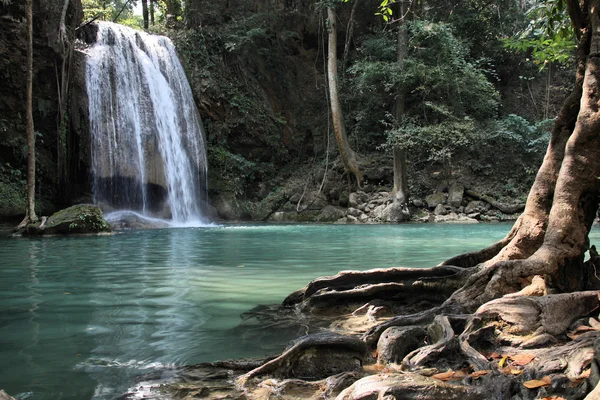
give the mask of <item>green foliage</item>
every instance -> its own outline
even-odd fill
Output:
[[[577,43],[567,10],[563,0],[548,0],[535,3],[527,13],[530,22],[527,27],[514,36],[504,40],[504,45],[514,51],[526,53],[530,53],[532,61],[541,68],[550,63],[568,64],[572,61],[575,48]]]
[[[256,170],[256,164],[246,159],[240,155],[232,153],[223,147],[217,145],[209,146],[207,154],[209,164],[211,169],[218,171],[219,175],[217,182],[219,187],[215,188],[217,192],[228,192],[236,195],[240,195],[244,193],[244,185],[247,180],[251,180]]]
[[[10,163],[5,163],[4,165],[0,164],[0,208],[4,213],[16,215],[23,213],[26,209],[27,205],[26,201],[27,197],[27,187],[26,176],[21,170],[14,168]]]
[[[127,4],[127,0],[82,0],[82,3],[84,15],[84,19],[89,19],[94,17],[99,14],[101,15],[101,19],[112,21],[114,20],[123,8],[123,11],[119,17],[119,23],[133,17],[133,7],[135,2],[133,0]]]
[[[499,98],[498,94],[481,69],[468,59],[468,49],[453,33],[448,24],[416,21],[409,24],[409,53],[402,67],[389,54],[382,50],[396,39],[385,32],[381,32],[365,40],[360,50],[362,60],[352,65],[348,71],[348,90],[353,95],[345,100],[348,105],[353,135],[361,138],[363,146],[375,148],[387,140],[387,147],[402,143],[401,147],[414,152],[416,148],[423,149],[423,160],[440,161],[448,159],[459,149],[464,148],[475,139],[479,124],[496,117]],[[398,93],[405,93],[405,120],[396,121],[389,111],[393,109]]]

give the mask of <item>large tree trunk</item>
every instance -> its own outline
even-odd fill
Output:
[[[28,154],[27,173],[28,200],[27,211],[27,216],[28,222],[33,222],[37,220],[35,209],[35,139],[32,110],[33,62],[33,27],[32,0],[26,0],[27,38],[27,56],[26,79],[26,129]]]
[[[327,7],[329,33],[328,34],[329,39],[328,44],[328,83],[329,87],[331,112],[336,140],[342,161],[347,171],[354,175],[359,186],[363,179],[363,173],[360,169],[355,152],[350,147],[347,136],[338,94],[337,50],[337,42],[336,19],[335,10],[331,7]]]

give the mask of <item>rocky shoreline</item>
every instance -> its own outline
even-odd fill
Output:
[[[407,207],[401,209],[393,203],[391,191],[380,190],[345,192],[340,193],[337,188],[332,189],[327,196],[324,191],[316,191],[305,194],[295,189],[283,190],[258,204],[244,204],[225,196],[217,196],[209,210],[209,215],[218,220],[227,221],[303,222],[310,222],[348,224],[370,224],[408,222],[431,223],[466,223],[515,221],[524,207],[523,203],[512,201],[508,203],[499,202],[491,196],[482,194],[466,188],[461,184],[454,183],[422,198],[413,197]]]

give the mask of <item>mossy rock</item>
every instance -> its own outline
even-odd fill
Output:
[[[110,225],[104,218],[102,212],[98,206],[87,204],[81,204],[64,209],[50,216],[46,222],[44,229],[40,230],[40,222],[30,225],[23,229],[18,233],[26,235],[39,234],[49,235],[56,234],[90,234],[106,232],[112,231]]]

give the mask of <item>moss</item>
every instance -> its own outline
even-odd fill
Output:
[[[83,204],[73,206],[62,210],[54,214],[48,219],[44,233],[71,234],[111,232],[111,228],[104,218],[101,210],[96,205]]]

